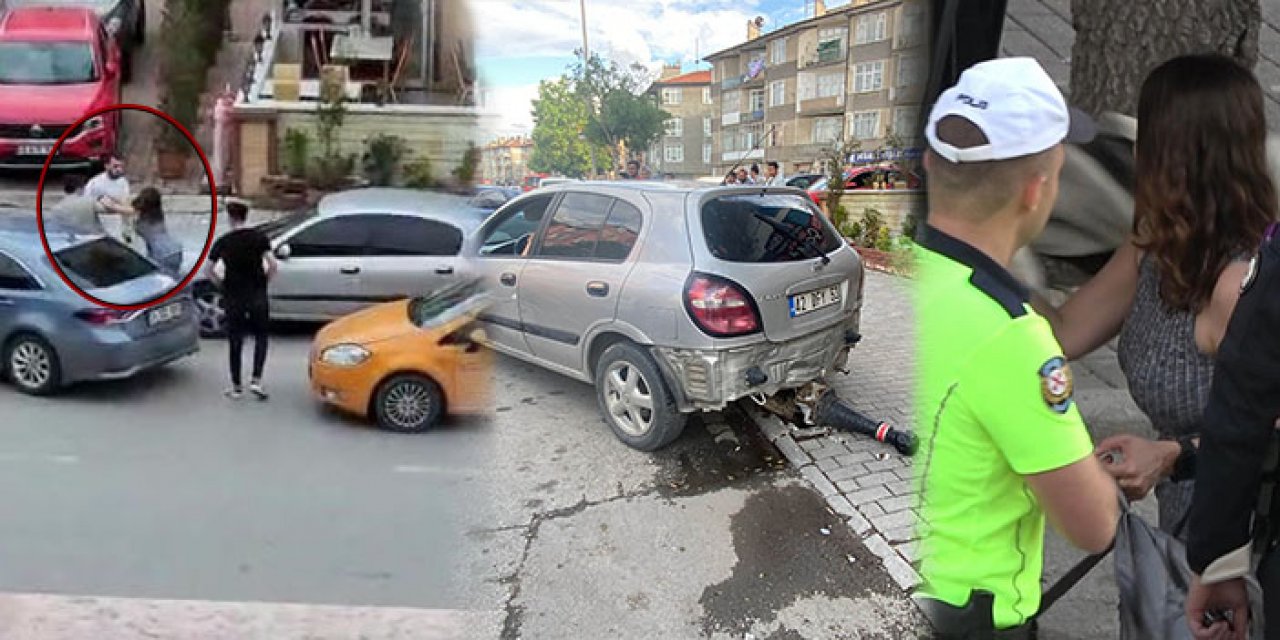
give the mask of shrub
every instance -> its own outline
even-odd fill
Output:
[[[874,240],[874,248],[884,252],[888,252],[894,249],[894,243],[890,230],[885,226],[880,226]]]
[[[429,189],[434,188],[437,184],[433,172],[433,167],[430,158],[422,156],[404,166],[405,181],[405,185],[410,188],[419,189]]]
[[[904,217],[901,233],[903,237],[914,240],[917,236],[919,217],[911,213],[910,213]]]
[[[284,166],[285,172],[290,178],[301,179],[307,177],[307,171],[311,158],[310,152],[311,138],[305,131],[291,128],[286,131],[284,145]]]
[[[385,134],[378,134],[366,140],[366,149],[364,159],[364,173],[373,186],[391,186],[395,180],[402,160],[408,149],[404,140],[397,136]]]
[[[480,150],[472,143],[465,153],[462,162],[453,172],[454,177],[463,185],[469,185],[473,182],[480,160]]]
[[[215,60],[220,46],[230,0],[171,0],[165,4],[160,76],[159,81],[162,88],[161,108],[190,131],[194,131],[199,119],[200,98],[204,92],[207,75]],[[160,149],[166,151],[189,152],[190,144],[175,127],[164,127],[159,140]]]

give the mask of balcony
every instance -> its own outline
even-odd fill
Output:
[[[722,154],[722,162],[736,162],[748,160],[754,160],[763,159],[765,155],[763,148],[757,148],[753,150],[735,151],[727,151]]]
[[[763,121],[765,118],[765,113],[764,109],[758,109],[741,113],[740,122],[745,123],[750,123]]]
[[[847,58],[847,49],[841,40],[830,40],[819,44],[816,50],[801,57],[798,67],[801,69],[843,63]]]
[[[845,107],[845,95],[842,93],[835,96],[800,100],[797,104],[797,113],[802,116],[820,115],[843,114]]]
[[[722,91],[727,91],[736,89],[742,86],[744,82],[744,76],[738,75],[734,75],[723,80],[721,85]]]
[[[733,112],[731,113],[727,113],[722,116],[721,124],[726,127],[739,124],[741,120],[741,114],[737,112]]]

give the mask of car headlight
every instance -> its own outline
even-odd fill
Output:
[[[96,116],[89,119],[76,129],[75,135],[80,135],[92,131],[104,128],[105,126],[105,121],[103,116]]]
[[[324,349],[320,355],[320,360],[325,363],[337,366],[348,367],[358,366],[370,358],[371,354],[368,350],[358,345],[350,344],[340,344]]]

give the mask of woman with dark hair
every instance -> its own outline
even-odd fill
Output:
[[[1214,359],[1235,306],[1249,261],[1277,213],[1277,195],[1268,170],[1263,92],[1253,74],[1228,56],[1193,55],[1174,58],[1154,70],[1145,81],[1139,98],[1135,169],[1135,213],[1132,239],[1116,252],[1105,267],[1057,309],[1037,299],[1035,308],[1050,321],[1068,359],[1082,357],[1118,336],[1118,357],[1134,401],[1150,419],[1159,439],[1155,441],[1133,435],[1118,435],[1103,440],[1097,448],[1108,469],[1131,499],[1141,499],[1154,488],[1159,501],[1159,528],[1182,538],[1193,486],[1195,452],[1214,371]]]
[[[165,272],[174,277],[179,277],[183,256],[183,247],[167,230],[160,192],[152,187],[147,187],[140,191],[132,204],[136,212],[135,232],[145,241],[148,257],[159,264]]]

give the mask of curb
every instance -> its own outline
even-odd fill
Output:
[[[792,435],[790,427],[777,417],[754,407],[749,407],[747,413],[771,443],[775,445],[787,460],[824,499],[831,511],[843,519],[860,541],[880,559],[886,571],[897,585],[909,593],[921,583],[921,578],[912,565],[910,555],[914,555],[915,542],[907,542],[896,548],[888,541],[898,537],[899,531],[878,531],[871,523],[870,515],[855,505],[838,490],[824,474],[813,458],[802,448]]]

